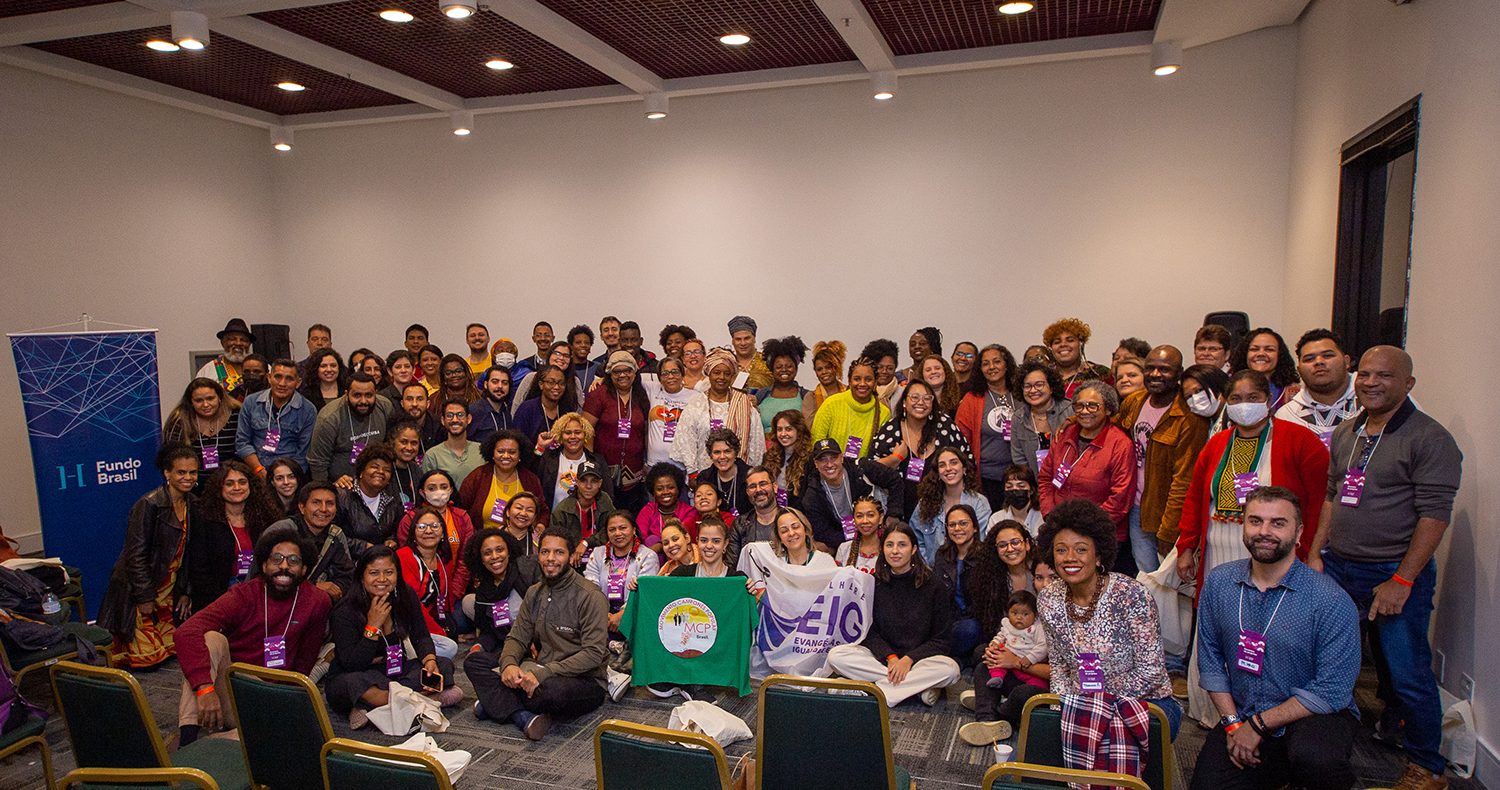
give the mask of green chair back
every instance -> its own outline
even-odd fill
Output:
[[[443,790],[453,790],[445,771],[435,759],[425,754],[377,746],[357,741],[336,738],[327,742],[321,750],[324,782],[326,790]]]
[[[188,786],[200,790],[220,790],[219,785],[207,774],[197,769],[180,767],[136,769],[80,768],[70,772],[61,779],[59,786],[60,790],[159,790],[164,787]]]
[[[658,790],[662,785],[662,777],[671,777],[672,786],[681,790],[727,790],[731,787],[727,758],[717,742],[701,734],[678,731],[617,720],[605,720],[595,731],[595,759],[598,790]],[[684,744],[692,744],[700,748],[690,748]]]
[[[1007,762],[991,766],[986,772],[981,784],[982,790],[1051,790],[1065,783],[1071,783],[1077,786],[1104,786],[1132,790],[1148,790],[1146,784],[1138,778],[1121,774],[1097,771],[1087,771],[1019,762]]]
[[[897,774],[892,757],[888,710],[883,694],[872,682],[773,675],[762,682],[759,691],[756,770],[758,788],[811,787],[833,789],[866,790],[873,788],[896,789]],[[796,687],[862,691],[857,696],[804,690]]]
[[[332,726],[321,696],[305,675],[234,662],[227,671],[233,706],[240,733],[240,740],[252,782],[258,786],[275,790],[315,787],[321,782],[321,749],[333,736]]]
[[[1060,698],[1054,694],[1037,694],[1028,699],[1023,709],[1021,730],[1015,755],[1017,761],[1046,766],[1064,767],[1061,728],[1061,711],[1052,707],[1060,704]],[[1150,729],[1147,760],[1142,773],[1142,778],[1151,790],[1171,790],[1171,778],[1174,772],[1175,757],[1170,736],[1170,727],[1164,711],[1154,704],[1148,705],[1154,723]]]
[[[126,672],[65,661],[51,666],[51,675],[59,710],[63,716],[77,766],[83,768],[163,768],[171,765],[138,681]]]

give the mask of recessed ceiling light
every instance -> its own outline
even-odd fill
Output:
[[[406,11],[398,9],[388,9],[378,12],[378,16],[384,20],[395,23],[406,23],[414,20],[414,16],[410,13]]]
[[[447,17],[457,20],[467,18],[478,12],[477,0],[442,0],[440,8]]]
[[[273,145],[273,147],[276,151],[287,152],[292,150],[292,145],[284,142],[278,142]]]
[[[200,40],[192,38],[184,38],[177,42],[181,48],[196,51],[203,50],[206,45]]]
[[[997,12],[1008,15],[1016,15],[1028,12],[1034,10],[1036,4],[1027,0],[1006,0],[997,5]]]
[[[510,61],[498,58],[493,58],[485,62],[485,66],[490,69],[498,71],[508,70],[514,68],[514,64]]]
[[[161,40],[152,40],[145,42],[145,46],[153,50],[160,52],[176,52],[181,49],[178,45],[169,41]]]
[[[305,86],[291,81],[284,81],[276,84],[279,89],[289,92],[299,92],[305,90]]]
[[[719,40],[723,44],[731,46],[741,46],[750,42],[750,37],[742,33],[731,33],[720,37]]]

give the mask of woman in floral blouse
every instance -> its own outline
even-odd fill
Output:
[[[1117,548],[1114,520],[1101,508],[1089,500],[1075,499],[1059,503],[1047,516],[1038,541],[1042,557],[1048,557],[1063,584],[1052,584],[1038,593],[1039,613],[1047,638],[1051,668],[1051,691],[1063,695],[1099,692],[1156,703],[1167,715],[1174,737],[1182,715],[1166,672],[1157,613],[1151,597],[1139,583],[1125,576],[1105,571],[1113,564]]]

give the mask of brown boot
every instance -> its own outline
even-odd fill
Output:
[[[1421,766],[1414,763],[1408,762],[1405,771],[1394,786],[1394,790],[1447,790],[1448,780],[1444,774],[1434,774]]]

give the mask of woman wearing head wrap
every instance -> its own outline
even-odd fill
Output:
[[[739,438],[741,447],[739,457],[752,466],[761,463],[765,449],[765,439],[754,397],[731,387],[738,370],[734,354],[720,347],[709,354],[704,369],[710,383],[707,391],[693,396],[679,418],[670,455],[672,460],[690,470],[704,469],[710,465],[705,439],[712,428],[723,427],[732,431]]]
[[[812,425],[817,410],[827,397],[842,392],[845,388],[841,378],[847,350],[845,344],[838,340],[816,342],[813,348],[813,368],[819,384],[804,397],[802,407],[805,420],[808,425]]]

